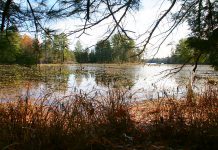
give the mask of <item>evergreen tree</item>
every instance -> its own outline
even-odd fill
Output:
[[[88,49],[86,49],[84,50],[80,42],[81,41],[77,41],[77,43],[76,43],[74,52],[76,60],[78,63],[84,63],[88,62]]]
[[[11,27],[6,30],[8,31],[2,32],[0,34],[0,62],[3,63],[15,63],[20,54],[22,53],[20,44],[21,36],[20,37],[19,33],[15,27]]]
[[[134,40],[130,39],[124,35],[120,34],[115,34],[112,38],[113,57],[113,61],[116,62],[130,62],[131,56],[134,56],[132,55],[136,54],[135,49],[135,44]]]
[[[104,41],[106,40],[100,40],[102,41],[97,42],[95,49],[96,61],[100,63],[111,62],[112,60],[112,49],[110,43],[110,41],[108,40]]]

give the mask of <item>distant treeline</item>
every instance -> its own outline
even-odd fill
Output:
[[[192,64],[194,62],[187,62],[176,55],[174,55],[170,57],[160,58],[156,58],[146,59],[145,62],[148,63],[153,63],[162,64],[160,63],[169,64],[184,64],[184,63],[188,64]],[[207,58],[205,61],[201,62],[198,63],[200,64],[210,64]]]
[[[76,60],[79,63],[116,63],[131,62],[135,62],[140,61],[140,56],[136,56],[139,50],[136,48],[135,47],[135,41],[131,39],[130,39],[124,35],[118,34],[114,34],[111,39],[107,40],[102,40],[97,42],[95,48],[91,50],[87,48],[83,49],[83,48],[80,42],[78,41],[76,44],[74,52]]]
[[[70,51],[67,37],[64,33],[58,34],[49,34],[50,32],[49,31],[44,34],[42,38],[42,42],[41,43],[36,39],[29,37],[31,36],[25,35],[21,35],[18,31],[16,27],[12,26],[5,31],[0,33],[0,63],[3,64],[25,64],[30,65],[40,63],[61,63],[74,60],[74,55],[72,51]]]
[[[209,54],[205,53],[200,53],[201,55],[200,54],[199,56],[199,51],[191,47],[188,39],[181,39],[177,45],[176,46],[175,50],[172,52],[170,57],[160,58],[156,58],[145,60],[145,61],[149,63],[153,63],[176,64],[193,64],[197,62],[199,64],[214,64],[212,63],[211,63],[211,59]],[[197,57],[198,56],[200,57]]]
[[[162,58],[156,58],[148,60],[142,60],[138,54],[140,50],[135,46],[135,41],[121,34],[117,34],[113,35],[110,39],[105,40],[101,40],[97,42],[94,48],[83,48],[82,44],[78,40],[75,46],[74,50],[70,50],[69,46],[69,42],[66,34],[62,33],[58,34],[53,31],[46,29],[42,36],[42,40],[41,44],[37,39],[32,38],[27,35],[21,35],[15,26],[13,26],[8,28],[5,32],[0,32],[0,64],[25,64],[30,65],[40,63],[69,63],[73,62],[84,63],[118,63],[135,62],[144,61],[148,63],[154,63],[177,64],[190,64],[198,62],[198,64],[215,64],[216,67],[216,63],[213,63],[216,59],[210,55],[206,53],[199,53],[202,55],[198,55],[198,51],[190,46],[190,41],[186,39],[181,39],[172,53],[170,57]]]
[[[111,39],[98,41],[94,49],[84,48],[78,40],[73,51],[69,49],[69,42],[67,37],[65,33],[57,34],[53,31],[47,29],[43,35],[41,44],[37,39],[32,38],[27,35],[21,35],[16,27],[12,26],[4,32],[0,34],[0,64],[25,64],[30,65],[40,63],[67,63],[71,62],[86,63],[113,63],[134,62],[139,61],[141,57],[136,56],[139,50],[135,48],[135,44],[134,40],[128,38],[124,35],[118,34],[113,35]]]

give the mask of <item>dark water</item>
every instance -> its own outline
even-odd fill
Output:
[[[214,71],[214,69],[209,66],[199,66],[194,76],[192,73],[193,66],[186,66],[181,71],[176,74],[171,74],[169,73],[177,70],[171,70],[177,66],[175,65],[81,65],[43,65],[34,68],[30,68],[17,66],[0,66],[0,71],[1,75],[0,82],[0,97],[2,101],[7,100],[26,95],[33,98],[40,98],[46,95],[52,96],[54,98],[58,98],[69,95],[72,95],[76,93],[88,93],[91,95],[97,92],[104,95],[110,89],[118,89],[126,90],[128,94],[133,94],[133,98],[137,100],[149,99],[153,99],[166,96],[166,97],[173,96],[179,98],[185,95],[187,91],[187,87],[191,82],[193,89],[197,92],[201,92],[203,91],[208,80],[218,80],[218,72]]]

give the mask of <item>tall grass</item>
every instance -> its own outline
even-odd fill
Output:
[[[134,116],[139,123],[140,126],[146,135],[145,134],[146,139],[150,141],[155,145],[167,147],[172,147],[178,149],[217,149],[218,147],[218,94],[218,89],[208,85],[206,92],[199,94],[195,94],[191,91],[187,92],[187,95],[185,99],[176,100],[171,98],[164,98],[154,101],[149,101],[143,104],[132,107],[133,111],[136,112]]]
[[[132,104],[126,101],[125,95],[125,91],[119,90],[110,90],[107,95],[101,96],[90,96],[84,93],[77,94],[72,96],[66,97],[62,99],[51,101],[45,97],[40,100],[34,101],[28,97],[10,102],[0,104],[0,149],[78,149],[161,149],[177,148],[196,149],[214,149],[218,147],[217,140],[218,142],[218,99],[217,90],[213,88],[208,88],[206,92],[199,95],[187,95],[186,100],[177,100],[169,98],[152,101],[148,101],[138,104],[136,103]]]
[[[16,149],[92,149],[108,149],[115,148],[118,146],[126,146],[125,135],[133,134],[134,126],[133,122],[130,117],[126,103],[122,97],[122,92],[118,90],[116,92],[112,92],[107,96],[101,99],[97,98],[96,99],[90,98],[85,94],[79,93],[81,94],[69,97],[68,102],[54,101],[48,105],[49,102],[45,99],[43,99],[34,103],[30,103],[30,100],[22,99],[13,102],[3,103],[0,106],[0,148],[7,149],[5,148]]]

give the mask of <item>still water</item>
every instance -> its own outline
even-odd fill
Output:
[[[27,95],[33,98],[41,98],[47,95],[52,95],[53,98],[59,98],[65,96],[72,95],[76,93],[89,93],[90,95],[98,93],[104,95],[109,89],[117,89],[117,88],[128,91],[126,92],[133,95],[131,97],[137,100],[151,99],[155,99],[159,97],[172,97],[181,98],[186,94],[188,85],[192,84],[193,89],[197,92],[202,92],[205,88],[205,84],[210,80],[218,81],[218,72],[213,69],[212,67],[204,65],[199,65],[194,76],[192,73],[193,66],[185,66],[182,70],[175,74],[171,74],[178,65],[141,65],[102,65],[98,64],[94,65],[88,64],[90,65],[43,65],[31,68],[16,66],[0,66],[0,97],[1,101],[9,100]]]

